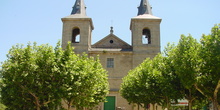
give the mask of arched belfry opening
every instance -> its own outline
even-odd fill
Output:
[[[151,44],[151,34],[150,29],[146,28],[144,30],[143,28],[142,35],[142,43],[145,44]]]
[[[79,43],[80,41],[80,29],[78,28],[74,28],[72,31],[72,43]]]

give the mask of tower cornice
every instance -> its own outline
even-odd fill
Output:
[[[92,18],[86,17],[77,17],[79,18],[75,17],[77,16],[71,15],[63,18],[61,18],[62,22],[67,21],[89,21],[91,26],[92,30],[94,29],[94,24],[93,26]]]

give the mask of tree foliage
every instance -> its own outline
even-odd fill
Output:
[[[192,110],[192,104],[193,102],[196,98],[201,96],[194,86],[195,85],[197,76],[198,76],[200,59],[199,58],[198,53],[200,46],[196,39],[194,39],[190,34],[189,36],[181,35],[181,37],[177,46],[174,48],[173,53],[169,54],[170,57],[172,57],[172,60],[175,65],[174,64],[175,73],[179,78],[185,89],[184,95],[185,93],[185,99],[187,99],[189,103],[189,110]]]
[[[168,109],[170,100],[175,100],[183,98],[183,97],[189,101],[189,108],[192,109],[192,105],[194,100],[198,102],[199,101],[206,103],[207,99],[212,102],[214,106],[214,110],[220,110],[219,102],[220,104],[220,77],[219,73],[220,69],[220,25],[217,25],[212,28],[212,31],[210,35],[203,35],[199,44],[190,34],[189,36],[181,35],[178,45],[168,45],[163,54],[159,54],[151,60],[147,59],[139,66],[129,72],[127,76],[123,78],[123,82],[121,86],[121,95],[131,103],[135,103],[140,104],[145,102],[150,103],[166,104]],[[155,88],[160,89],[155,91]],[[205,100],[204,95],[206,98]]]
[[[152,67],[152,62],[150,59],[146,59],[145,61],[136,68],[130,71],[127,76],[123,78],[123,83],[121,84],[121,88],[120,92],[122,96],[123,97],[128,100],[129,103],[135,103],[139,105],[144,104],[145,108],[146,106],[147,105],[151,103],[154,104],[161,102],[161,96],[157,94],[159,94],[161,93],[159,87],[160,86],[159,82],[161,77],[161,73]],[[144,67],[148,67],[147,69]]]
[[[58,108],[61,104],[62,99],[73,100],[70,105],[80,105],[83,107],[90,107],[95,105],[103,101],[107,93],[108,87],[106,71],[102,68],[99,62],[98,58],[89,58],[85,55],[81,56],[74,54],[70,42],[68,45],[68,49],[64,50],[60,47],[60,43],[59,42],[55,48],[47,44],[38,46],[34,43],[33,45],[29,44],[25,48],[21,45],[17,45],[12,47],[7,55],[8,59],[3,63],[2,68],[2,78],[3,84],[1,93],[2,95],[2,102],[7,106],[9,110],[19,110],[23,109],[28,110],[39,109],[48,110],[54,110]]]
[[[197,73],[198,75],[199,63],[198,50],[200,47],[199,43],[190,35],[189,36],[181,35],[181,37],[178,44],[174,50],[172,54],[169,55],[173,58],[173,60],[176,73],[180,78],[185,88],[190,89],[192,88],[196,81]]]
[[[55,62],[56,58],[56,54],[52,47],[48,45],[37,46],[36,43],[34,45],[28,44],[26,48],[21,45],[17,45],[12,47],[9,52],[8,56],[8,60],[3,63],[2,68],[2,73],[4,86],[2,88],[2,99],[4,104],[10,109],[24,109],[28,110],[33,108],[39,110],[40,108],[45,109],[56,107],[60,100],[57,100],[58,95],[56,91],[59,87],[59,80],[56,76],[57,72],[55,71],[57,66]]]
[[[83,107],[93,107],[101,102],[105,102],[105,98],[108,93],[107,71],[103,69],[101,63],[100,65],[98,57],[96,58],[90,57],[90,58],[85,54],[81,55],[81,56],[74,54],[73,49],[70,45],[68,45],[61,60],[61,62],[62,62],[60,66],[62,71],[64,75],[62,78],[64,82],[64,86],[63,84],[64,89],[63,93],[64,95],[63,99],[67,104],[69,109],[73,105],[79,109]]]
[[[219,110],[220,108],[220,104],[219,106],[220,100],[220,91],[219,93],[220,87],[220,47],[220,24],[214,26],[211,31],[211,34],[207,35],[203,35],[201,39],[201,47],[199,55],[201,59],[200,70],[200,72],[197,78],[197,82],[195,85],[197,89],[198,90],[205,96],[214,103],[214,110]]]
[[[2,71],[0,67],[0,110],[5,110],[6,108],[6,106],[2,104],[1,95],[1,89],[3,84],[2,81],[2,76],[1,75]]]
[[[183,89],[178,78],[174,73],[173,66],[170,62],[168,57],[163,56],[162,54],[158,54],[153,60],[147,59],[141,64],[137,67],[129,72],[127,76],[123,78],[123,82],[121,85],[121,89],[120,91],[121,95],[131,103],[135,103],[139,105],[144,104],[144,108],[148,104],[153,104],[153,108],[156,103],[164,107],[169,108],[171,104],[171,102],[176,101],[179,99],[183,98],[182,91]]]
[[[174,68],[175,65],[174,64],[172,61],[172,57],[168,56],[164,56],[168,53],[171,53],[173,46],[174,45],[167,45],[166,49],[163,54],[159,54],[155,57],[152,60],[153,67],[157,70],[161,72],[161,78],[157,80],[160,80],[160,87],[159,87],[161,95],[162,103],[158,103],[161,105],[165,108],[169,109],[171,105],[171,102],[177,102],[178,99],[182,99],[184,97],[183,90],[184,92],[184,88],[179,78],[176,74],[176,72]]]

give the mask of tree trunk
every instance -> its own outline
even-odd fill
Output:
[[[42,106],[40,106],[38,98],[36,98],[35,101],[35,105],[37,110],[40,110],[40,107]]]
[[[218,110],[218,109],[217,105],[218,107],[217,101],[214,100],[212,101],[213,105],[213,110]]]
[[[189,110],[192,110],[192,104],[195,98],[192,97],[192,93],[190,88],[189,90],[189,95],[186,99],[188,100],[188,106]]]
[[[67,110],[70,110],[71,106],[71,104],[69,102]]]
[[[36,107],[37,110],[40,110],[41,105],[40,105],[38,97],[33,93],[29,92],[35,99],[35,103]]]
[[[170,101],[168,97],[165,97],[166,101],[166,106],[167,110],[171,109],[170,108],[170,104],[171,105]]]
[[[220,80],[219,80],[214,92],[213,97],[213,101],[212,99],[213,105],[213,110],[219,110],[220,108],[219,107],[218,98],[218,94],[220,87]]]
[[[220,87],[220,80],[219,80],[217,85],[214,91],[213,97],[211,97],[204,93],[196,84],[194,85],[198,91],[204,95],[205,96],[212,101],[213,105],[213,110],[220,110],[220,106],[218,102],[218,94]]]
[[[220,110],[220,104],[219,106],[217,99],[218,101],[217,97],[219,97],[217,95],[220,88],[220,80],[219,80],[215,90],[214,93],[213,97],[211,97],[206,94],[196,85],[195,86],[197,90],[210,100],[212,101],[213,105],[213,110]]]
[[[84,107],[78,105],[76,108],[76,110],[84,110]]]
[[[72,106],[73,100],[70,101],[70,102],[67,100],[68,109],[66,110],[70,110]]]
[[[34,103],[36,107],[37,110],[40,110],[41,104],[40,106],[39,98],[33,93],[29,91],[28,92],[29,94],[34,97],[35,101]],[[23,90],[27,90],[26,89],[24,86],[20,85],[20,86]]]
[[[132,110],[134,110],[135,106],[134,102],[133,104],[132,102]]]
[[[144,110],[147,110],[148,106],[148,104],[144,104]]]
[[[188,104],[189,110],[192,110],[192,103],[193,101],[192,100],[188,100]]]
[[[37,110],[40,110],[40,106],[37,106]]]
[[[171,103],[169,101],[167,105],[167,110],[169,110],[171,105]]]
[[[151,105],[153,105],[153,110],[155,110],[155,103]]]

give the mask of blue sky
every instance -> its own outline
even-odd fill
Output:
[[[0,3],[0,49],[0,62],[6,60],[6,55],[9,49],[14,45],[18,43],[24,44],[26,45],[29,41],[32,42],[36,41],[39,44],[43,44],[48,43],[51,45],[55,46],[58,40],[62,38],[62,23],[61,18],[70,15],[73,6],[76,0],[1,0]],[[218,0],[148,0],[153,8],[153,15],[162,18],[161,29],[161,50],[169,42],[178,42],[180,35],[183,34],[187,35],[190,34],[195,38],[199,40],[202,34],[209,34],[212,27],[216,24],[220,23],[220,5],[219,7],[220,1]],[[87,15],[92,18],[93,22],[95,28],[92,33],[92,43],[94,43],[108,35],[110,30],[110,26],[114,26],[114,34],[123,40],[130,44],[131,44],[131,32],[129,28],[130,24],[130,18],[137,16],[137,8],[140,4],[140,0],[84,0],[87,7]]]

